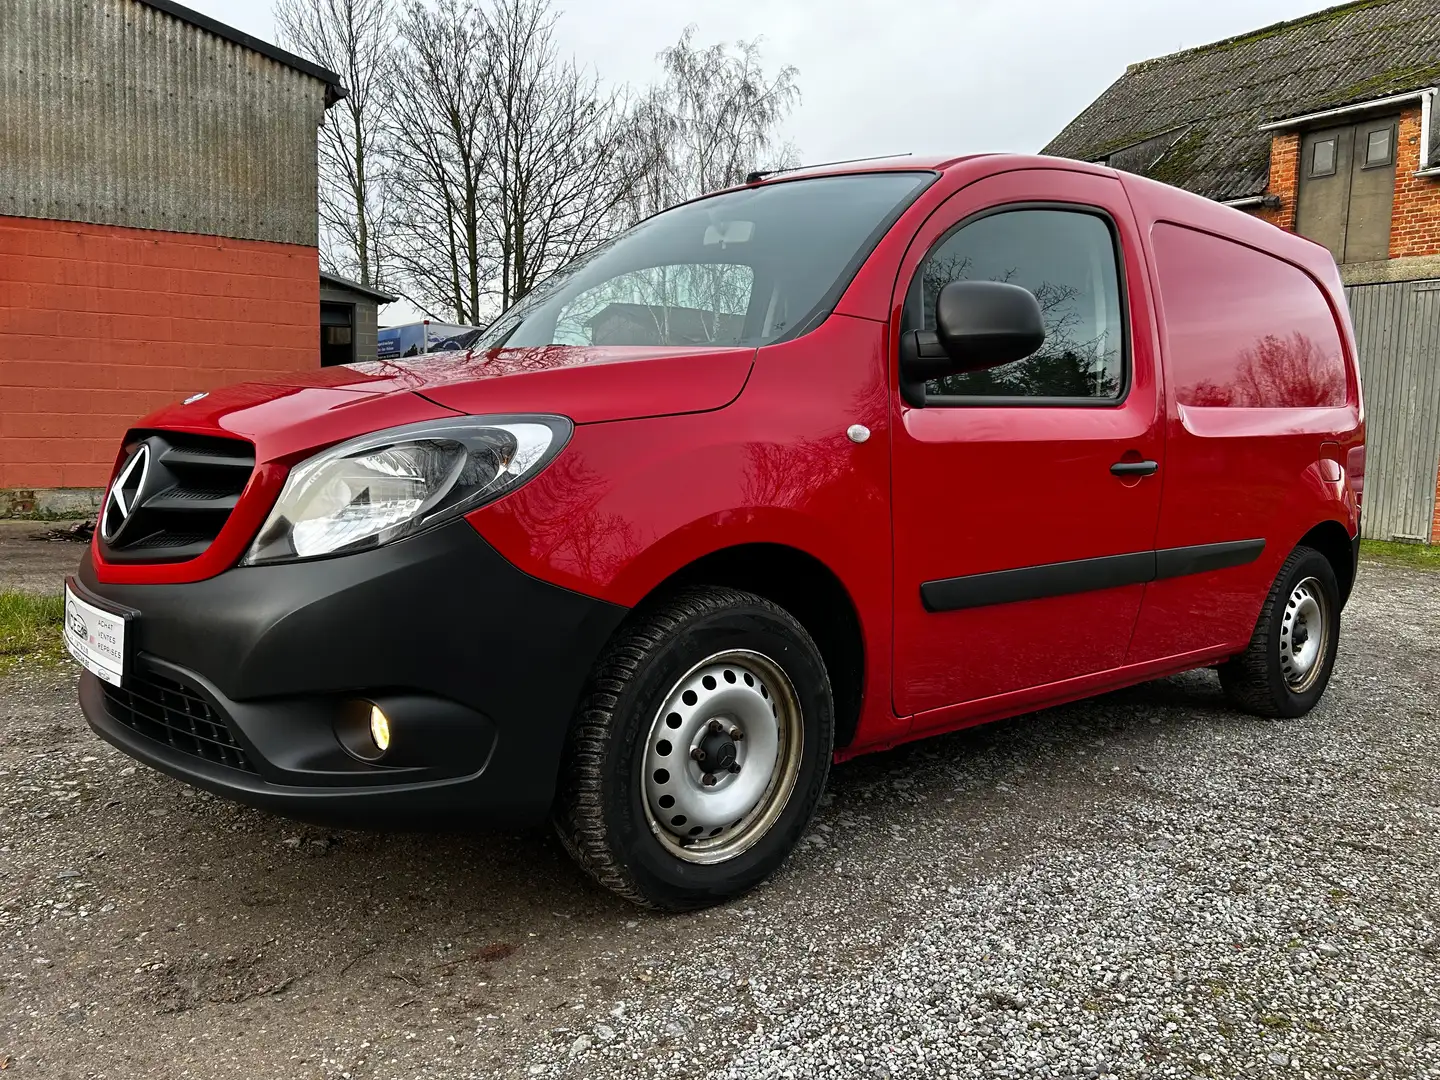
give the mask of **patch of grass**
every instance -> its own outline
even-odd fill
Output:
[[[61,630],[64,614],[64,600],[62,595],[37,595],[11,590],[0,590],[0,667],[17,658],[59,661],[68,656],[62,641]]]
[[[1396,565],[1401,565],[1413,568],[1432,570],[1440,570],[1440,545],[1432,545],[1366,540],[1361,540],[1361,556]]]

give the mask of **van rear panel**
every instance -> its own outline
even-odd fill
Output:
[[[1124,176],[1145,240],[1162,354],[1166,403],[1166,473],[1156,547],[1263,540],[1265,554],[1251,565],[1151,583],[1127,661],[1141,662],[1199,649],[1243,644],[1250,638],[1265,594],[1284,560],[1302,539],[1328,527],[1346,539],[1358,537],[1358,505],[1346,471],[1352,450],[1363,445],[1361,394],[1352,333],[1337,271],[1326,249],[1229,208],[1143,179]]]

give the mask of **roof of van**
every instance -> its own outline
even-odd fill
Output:
[[[1135,64],[1065,128],[1043,151],[1048,154],[1110,164],[1222,201],[1263,194],[1268,182],[1270,132],[1260,130],[1264,124],[1440,85],[1440,0],[1356,0],[1306,16],[1267,26],[1236,37]]]

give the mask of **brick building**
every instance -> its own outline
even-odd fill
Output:
[[[1044,148],[1046,153],[1099,162],[1164,181],[1226,203],[1327,245],[1338,262],[1356,325],[1369,425],[1365,533],[1373,538],[1440,541],[1440,101],[1440,0],[1358,0],[1311,15],[1134,65]]]
[[[0,256],[0,510],[83,508],[108,477],[121,434],[135,418],[167,402],[210,387],[319,364],[321,293],[317,229],[317,129],[328,107],[345,94],[337,75],[166,0],[0,0]]]

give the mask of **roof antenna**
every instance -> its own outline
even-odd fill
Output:
[[[893,158],[913,156],[909,151],[902,154],[878,155],[780,168],[752,171],[747,174],[744,183],[747,185],[759,183],[768,177],[787,172],[869,161],[885,160]]]

